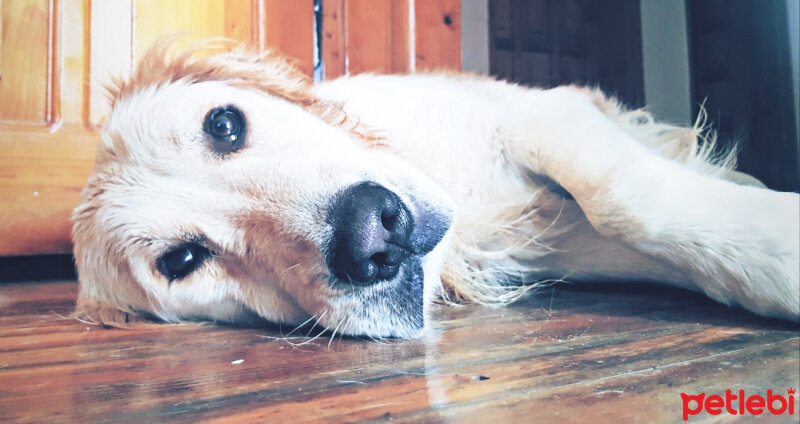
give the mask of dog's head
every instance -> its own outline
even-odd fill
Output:
[[[337,106],[317,99],[308,80],[280,57],[237,50],[198,58],[191,51],[171,58],[163,44],[148,51],[132,76],[111,88],[112,110],[103,131],[95,167],[73,217],[73,237],[80,284],[77,315],[87,320],[115,326],[145,315],[167,321],[194,319],[236,322],[259,318],[294,325],[313,320],[340,333],[385,337],[410,337],[423,329],[427,307],[440,284],[441,242],[453,220],[449,199],[434,183],[386,147],[376,147],[363,128]]]

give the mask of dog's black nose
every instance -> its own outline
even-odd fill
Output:
[[[329,267],[332,273],[340,279],[366,285],[396,277],[401,264],[413,253],[409,241],[414,226],[412,216],[404,204],[394,193],[379,185],[372,183],[361,183],[345,190],[334,205],[328,218],[334,229],[329,258]]]

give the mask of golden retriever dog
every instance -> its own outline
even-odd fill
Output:
[[[338,334],[378,337],[415,337],[429,327],[428,308],[437,299],[504,305],[540,285],[553,281],[663,283],[700,292],[718,301],[762,315],[797,322],[800,318],[800,197],[766,189],[753,178],[733,170],[735,156],[717,152],[712,133],[702,127],[682,128],[656,122],[645,111],[629,110],[597,89],[569,86],[546,89],[530,88],[482,77],[453,74],[360,75],[314,84],[278,55],[230,47],[209,55],[209,44],[174,55],[163,42],[147,51],[134,73],[109,87],[113,107],[103,129],[95,166],[74,215],[73,238],[80,285],[76,316],[87,321],[120,327],[143,318],[163,321],[270,322],[297,326],[311,321]]]

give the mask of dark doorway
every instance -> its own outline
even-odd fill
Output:
[[[798,173],[798,135],[794,115],[791,75],[789,35],[786,5],[783,1],[737,0],[687,1],[692,89],[692,99],[695,106],[704,103],[713,124],[719,131],[721,140],[737,140],[741,146],[739,157],[739,169],[755,176],[771,188],[784,191],[797,191],[800,180]]]
[[[616,95],[630,107],[644,106],[644,99],[639,0],[490,0],[490,55],[491,73],[507,80],[536,86],[549,87],[572,82],[599,86],[607,92]]]
[[[796,191],[800,188],[800,157],[793,99],[789,36],[786,2],[754,0],[687,0],[686,4],[693,113],[697,115],[700,105],[704,104],[712,126],[718,129],[721,144],[736,142],[740,145],[739,169],[754,176],[775,190]],[[489,0],[491,74],[519,83],[547,87],[570,83],[596,85],[619,98],[630,107],[644,106],[640,0]]]

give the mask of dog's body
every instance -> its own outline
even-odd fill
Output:
[[[78,316],[113,326],[143,313],[168,321],[195,319],[238,321],[259,318],[296,325],[312,320],[343,334],[409,337],[425,328],[425,310],[438,294],[486,303],[507,303],[541,281],[660,282],[700,291],[723,303],[740,306],[758,314],[796,321],[800,318],[800,202],[798,195],[745,185],[758,182],[731,169],[730,155],[712,161],[713,141],[699,146],[703,131],[657,124],[643,111],[627,111],[597,90],[572,87],[538,90],[477,77],[455,75],[357,76],[311,86],[280,58],[236,52],[197,60],[188,55],[166,61],[163,46],[149,52],[133,77],[113,89],[114,107],[105,129],[94,172],[75,213],[74,241],[81,283]]]

